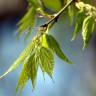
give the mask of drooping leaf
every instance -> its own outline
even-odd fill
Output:
[[[19,36],[26,31],[27,32],[31,32],[34,25],[35,21],[36,10],[32,7],[29,9],[28,10],[28,11],[23,18],[19,21],[18,25],[19,27],[17,31],[18,31],[18,36]]]
[[[54,51],[59,58],[70,64],[72,63],[68,58],[63,52],[60,47],[60,46],[53,36],[46,34],[46,40],[49,47],[50,48]]]
[[[45,6],[46,7],[51,10],[57,12],[61,9],[62,6],[60,0],[41,0]]]
[[[72,25],[74,17],[75,13],[76,15],[75,11],[76,11],[73,3],[69,6],[68,7],[68,13],[70,24]],[[68,3],[70,0],[67,0]]]
[[[18,82],[16,89],[17,93],[20,88],[20,92],[21,94],[26,84],[29,79],[29,77],[27,73],[29,69],[27,67],[27,63],[28,65],[27,61],[24,65],[23,63],[23,67],[19,77]],[[30,68],[31,68],[31,67],[30,66]]]
[[[92,33],[94,29],[94,17],[92,16],[87,16],[84,20],[82,28],[82,33],[83,41],[84,43],[83,48],[86,48],[87,47],[91,37]]]
[[[24,62],[24,60],[28,57],[30,53],[33,49],[34,47],[33,42],[31,42],[28,46],[28,47],[24,49],[24,50],[21,54],[13,64],[1,77],[0,75],[0,79],[1,79],[9,73],[17,68],[20,64]]]
[[[82,27],[83,22],[85,17],[86,17],[83,10],[80,10],[77,14],[76,22],[75,27],[73,34],[72,41],[76,38],[79,32]]]
[[[38,69],[39,59],[39,53],[40,55],[39,51],[39,47],[37,39],[37,35],[35,38],[34,36],[33,42],[32,42],[34,46],[33,51],[32,49],[28,56],[23,65],[23,69],[22,70],[19,78],[17,87],[17,91],[20,89],[21,94],[23,90],[27,81],[30,79],[32,83],[33,89],[35,88],[36,82],[37,73]]]
[[[74,10],[72,10],[72,6],[70,5],[68,8],[68,14],[70,22],[71,26],[73,21],[74,15]]]
[[[30,77],[32,84],[34,90],[36,83],[37,72],[38,68],[38,62],[37,58],[38,60],[36,53],[34,53],[33,56],[32,56],[29,58],[27,66],[28,70],[27,73],[28,71],[28,76]]]
[[[38,63],[37,60],[38,62],[37,58],[38,60],[36,52],[38,50],[34,49],[33,51],[29,56],[23,65],[23,68],[20,75],[17,86],[16,90],[18,91],[20,89],[21,94],[23,90],[25,86],[25,85],[29,79],[31,79],[33,88],[34,90],[36,81],[38,67]]]
[[[53,51],[47,48],[43,47],[41,47],[40,50],[40,58],[39,56],[40,62],[40,67],[43,73],[45,73],[45,72],[52,78],[53,71],[54,65],[54,56]]]

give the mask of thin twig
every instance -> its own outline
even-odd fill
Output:
[[[46,27],[52,22],[56,20],[56,22],[58,18],[66,9],[74,0],[70,0],[58,13],[54,15],[54,17],[50,20],[48,21],[44,24],[39,27]]]

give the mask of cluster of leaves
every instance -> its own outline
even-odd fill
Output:
[[[68,3],[68,2],[73,1],[75,0],[47,0],[49,1],[45,0],[28,0],[29,7],[28,5],[27,11],[23,18],[19,21],[18,25],[19,27],[17,31],[18,31],[18,36],[22,35],[22,33],[26,32],[26,37],[29,37],[32,32],[33,27],[34,28],[37,15],[38,14],[42,17],[47,17],[45,18],[52,19],[54,16],[54,14],[50,14],[50,12],[46,12],[45,8],[46,9],[47,9],[51,11],[51,13],[54,13],[55,11],[56,15],[59,10],[60,12],[60,9]],[[76,9],[75,4],[73,3],[69,5],[68,6],[68,10],[67,10],[70,21],[71,25],[72,24],[74,16],[75,16],[76,12],[75,13]],[[53,3],[56,2],[56,4]]]
[[[45,17],[49,18],[49,22],[48,22],[43,25],[39,27],[39,30],[35,37],[33,38],[31,42],[28,46],[21,54],[11,67],[0,77],[0,79],[2,78],[15,69],[21,64],[23,64],[23,67],[19,78],[17,88],[17,92],[20,88],[21,93],[29,78],[32,81],[33,89],[35,88],[36,80],[37,75],[38,67],[40,67],[43,73],[43,76],[46,72],[52,79],[52,75],[54,66],[54,56],[55,54],[61,59],[70,64],[72,63],[68,58],[63,52],[60,47],[60,46],[53,36],[49,35],[48,31],[53,25],[57,20],[60,14],[67,8],[68,15],[71,23],[72,24],[75,14],[77,11],[76,19],[76,23],[74,31],[72,40],[74,40],[77,36],[77,35],[80,31],[82,28],[82,35],[84,43],[84,48],[87,47],[88,44],[92,33],[94,29],[94,25],[96,16],[96,8],[88,4],[84,4],[83,2],[72,2],[76,0],[28,0],[29,4],[27,13],[25,15],[20,21],[18,24],[19,25],[18,32],[18,36],[19,36],[25,32],[27,32],[26,37],[27,38],[29,37],[32,32],[32,29],[35,25],[36,18],[38,13],[44,17]],[[58,12],[54,15],[51,15],[44,10],[44,8],[47,8],[54,12]],[[62,8],[62,4],[64,7],[64,5],[67,6]],[[63,2],[64,4],[60,3]],[[53,3],[56,2],[55,4]],[[75,9],[77,8],[78,10]]]
[[[32,41],[28,46],[23,52],[20,56],[15,62],[4,75],[3,74],[1,78],[8,74],[10,72],[17,68],[21,63],[23,63],[23,67],[18,81],[17,90],[17,92],[19,88],[21,93],[26,83],[29,79],[32,81],[33,89],[35,88],[35,84],[37,75],[38,67],[40,67],[44,75],[44,73],[47,73],[52,79],[52,75],[54,66],[54,54],[55,54],[60,58],[66,62],[70,64],[72,63],[66,56],[62,51],[60,48],[60,46],[53,36],[49,35],[47,33],[43,33],[41,32],[37,35],[36,35]]]
[[[49,1],[45,0],[28,0],[28,4],[29,4],[27,11],[28,10],[24,17],[19,21],[18,25],[19,27],[17,31],[18,31],[18,35],[19,37],[22,33],[27,32],[26,37],[27,39],[29,37],[32,32],[32,30],[35,25],[36,18],[36,14],[38,14],[42,16],[43,17],[51,18],[51,15],[50,14],[45,12],[44,8],[47,8],[54,12],[56,12],[60,10],[61,8],[61,4],[60,0],[47,0]],[[54,2],[56,2],[55,6],[54,3]]]
[[[75,28],[73,33],[73,37],[72,40],[74,40],[75,39],[77,35],[80,31],[82,28],[82,33],[83,43],[84,41],[83,49],[87,47],[89,43],[92,33],[94,29],[94,27],[96,16],[96,8],[88,4],[84,4],[83,2],[78,2],[80,3],[76,3],[76,6],[79,10],[77,14],[76,23]]]

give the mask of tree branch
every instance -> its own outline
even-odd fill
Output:
[[[70,0],[58,13],[54,15],[55,16],[44,24],[39,27],[47,27],[50,23],[54,21],[57,22],[58,17],[62,14],[71,3],[75,1],[74,0]]]

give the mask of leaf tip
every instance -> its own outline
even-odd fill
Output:
[[[73,64],[73,62],[72,61],[68,61],[68,64]]]
[[[0,76],[0,80],[2,80],[8,73],[9,72],[5,72],[4,74]]]
[[[73,42],[75,39],[75,37],[72,37],[70,41]]]
[[[88,46],[89,45],[84,42],[84,44],[82,50],[84,51]]]

